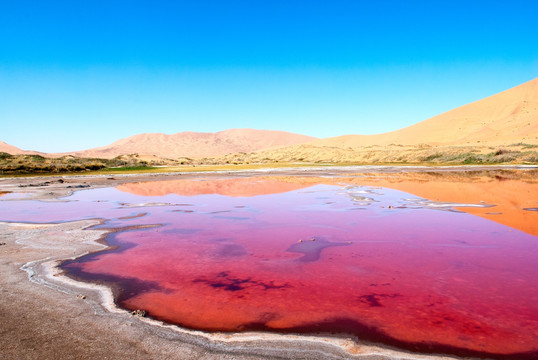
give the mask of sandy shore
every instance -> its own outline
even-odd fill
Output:
[[[284,335],[261,333],[222,334],[190,331],[133,315],[114,306],[110,289],[92,284],[80,283],[62,275],[56,267],[61,260],[70,259],[107,247],[101,241],[107,231],[86,228],[99,223],[99,220],[86,220],[59,224],[28,224],[0,223],[0,254],[1,287],[0,306],[0,348],[3,359],[88,359],[92,358],[117,359],[277,359],[456,359],[454,357],[419,355],[362,343],[357,338],[334,338],[318,336]],[[200,177],[227,177],[226,173],[170,174],[95,176],[20,178],[0,178],[0,192],[9,192],[0,198],[0,206],[9,206],[10,201],[16,201],[10,192],[24,194],[24,198],[48,201],[61,201],[61,197],[83,189],[113,186],[127,182]],[[301,170],[279,170],[277,174],[324,176],[339,173],[356,173],[358,169],[313,169],[309,171]],[[268,171],[254,172],[233,173],[237,176],[267,175]],[[420,171],[421,169],[409,168],[405,171]]]

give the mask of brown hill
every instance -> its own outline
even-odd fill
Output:
[[[232,153],[251,152],[259,150],[305,143],[317,138],[280,131],[245,129],[232,129],[214,133],[183,132],[170,135],[159,133],[153,133],[141,134],[122,139],[106,146],[88,150],[72,153],[73,155],[83,157],[113,158],[119,155],[136,153],[146,155],[152,155],[162,158],[178,158],[183,157],[192,158],[217,157]]]
[[[253,161],[265,158],[283,161],[288,160],[323,161],[335,162],[358,161],[374,162],[379,161],[402,161],[402,157],[414,162],[429,155],[430,149],[443,147],[443,151],[451,152],[456,146],[466,152],[471,151],[480,152],[487,147],[507,146],[520,143],[538,145],[538,78],[526,83],[478,101],[463,106],[402,129],[377,135],[348,135],[317,140],[304,144],[251,154],[248,160]]]

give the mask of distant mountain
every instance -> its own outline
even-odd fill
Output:
[[[249,152],[309,142],[317,138],[281,131],[277,131],[246,129],[232,129],[213,133],[183,132],[170,135],[159,133],[148,133],[136,135],[119,140],[107,146],[71,153],[72,155],[84,157],[113,158],[120,155],[137,153],[141,155],[152,155],[162,158],[169,158],[173,159],[184,157],[192,158],[217,157],[232,153]]]
[[[67,154],[38,154],[46,156],[74,155],[84,157],[113,158],[120,155],[137,154],[157,158],[202,158],[207,157],[218,158],[222,161],[232,160],[256,162],[273,161],[363,162],[370,163],[381,162],[422,161],[430,156],[450,155],[452,150],[446,147],[468,147],[460,151],[475,151],[478,147],[482,153],[499,147],[520,144],[521,150],[538,145],[538,78],[484,99],[460,107],[402,129],[377,135],[348,135],[321,139],[280,131],[244,129],[235,129],[212,133],[183,132],[170,135],[159,133],[141,134],[122,139],[106,146]],[[13,146],[0,142],[0,151],[15,154],[32,154],[37,152],[24,151]],[[444,147],[442,154],[433,152],[439,147]],[[432,153],[421,151],[425,148]]]

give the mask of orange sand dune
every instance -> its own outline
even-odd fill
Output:
[[[239,178],[237,179],[229,179],[205,181],[185,180],[176,180],[152,182],[134,183],[120,185],[116,187],[119,190],[142,196],[161,196],[174,193],[175,194],[185,196],[190,196],[208,194],[216,194],[234,197],[249,197],[259,195],[282,193],[303,188],[310,186],[310,184],[284,182],[276,180],[268,180],[261,178],[257,179],[249,178]]]
[[[430,144],[443,144],[462,145],[479,143],[510,144],[520,142],[538,144],[538,78],[481,100],[460,107],[405,128],[387,133],[375,135],[350,135],[323,139],[312,142],[309,144],[320,146],[334,146],[343,148],[348,147],[397,144],[407,145]]]
[[[191,158],[217,157],[232,153],[250,152],[277,147],[293,145],[307,142],[316,139],[312,137],[280,131],[245,129],[232,129],[214,133],[183,132],[170,135],[159,133],[140,134],[125,138],[103,147],[72,153],[76,156],[86,157],[113,158],[120,155],[137,153],[147,155],[154,155],[161,158],[175,159],[184,157]]]

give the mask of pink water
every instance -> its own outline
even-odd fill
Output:
[[[510,227],[446,207],[441,210],[418,205],[414,195],[390,189],[355,186],[305,185],[302,189],[247,197],[212,194],[189,196],[180,195],[140,196],[110,188],[78,192],[64,201],[54,203],[22,201],[3,202],[0,208],[0,220],[38,222],[64,221],[86,218],[107,218],[104,227],[130,227],[107,237],[108,242],[119,249],[90,255],[63,265],[73,276],[90,281],[104,281],[114,285],[118,305],[131,310],[142,309],[151,317],[190,328],[211,331],[265,330],[279,332],[355,334],[361,339],[424,352],[443,352],[465,355],[532,359],[538,356],[538,238]],[[156,227],[137,229],[131,227],[150,224]]]

